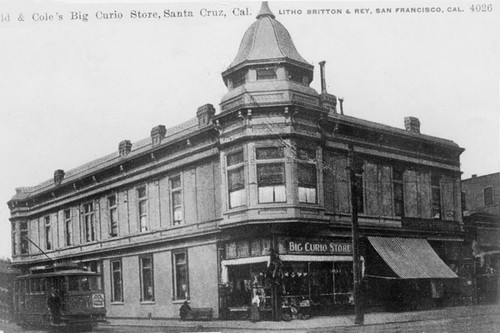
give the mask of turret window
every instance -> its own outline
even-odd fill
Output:
[[[246,80],[246,71],[240,71],[235,73],[232,79],[233,88],[235,88],[244,84]]]
[[[257,68],[256,73],[257,71],[257,80],[268,80],[275,79],[277,78],[276,69],[273,67],[260,67],[262,68]]]
[[[244,163],[243,150],[227,155],[227,167],[228,169],[227,174],[228,182],[229,204],[230,208],[232,208],[244,205],[246,202],[245,177],[244,170]]]
[[[316,153],[314,149],[299,148],[297,151],[297,158],[298,162],[297,164],[298,182],[299,202],[304,203],[317,203],[317,180],[316,157]]]
[[[317,203],[316,195],[317,177],[316,164],[297,163],[298,171],[299,193],[299,202],[304,203]]]
[[[304,79],[303,81],[304,76],[302,72],[302,71],[299,70],[295,68],[290,67],[289,69],[288,67],[288,76],[290,81],[296,82],[302,84],[304,83]]]
[[[257,166],[257,173],[258,193],[259,203],[286,202],[286,190],[285,167],[285,163],[276,159],[284,159],[284,149],[281,147],[273,147],[269,148],[260,148],[256,149],[256,157],[258,161],[266,160],[266,163],[259,163]]]

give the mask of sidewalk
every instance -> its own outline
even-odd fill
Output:
[[[350,327],[355,326],[354,321],[354,315],[327,317],[329,316],[313,317],[308,320],[293,320],[289,322],[279,321],[263,321],[254,323],[249,321],[232,320],[228,321],[217,320],[209,321],[182,321],[174,319],[170,320],[126,319],[109,319],[109,323],[101,326],[140,326],[174,328],[185,329],[195,328],[212,329],[215,331],[227,330],[256,331],[282,331],[286,332],[290,331],[299,332],[336,327]],[[426,321],[453,318],[495,315],[500,315],[500,306],[497,304],[493,305],[480,305],[452,307],[423,311],[411,312],[389,313],[371,313],[365,314],[364,326],[375,325],[390,323],[397,323]]]

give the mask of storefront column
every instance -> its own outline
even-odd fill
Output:
[[[276,283],[276,279],[273,279],[272,284],[271,301],[272,299],[272,319],[275,321],[279,321],[281,318],[281,301],[280,296],[278,291],[278,287]],[[279,261],[278,243],[275,234],[272,234],[271,245],[271,262],[277,258]],[[277,268],[281,271],[281,266]]]

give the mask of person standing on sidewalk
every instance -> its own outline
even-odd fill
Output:
[[[58,324],[60,320],[61,300],[55,288],[51,288],[49,295],[47,299],[47,307],[51,314],[51,323],[54,324]]]
[[[254,296],[251,303],[251,315],[250,319],[253,323],[254,322],[260,321],[260,315],[259,311],[260,303],[260,293],[261,292],[257,291]]]

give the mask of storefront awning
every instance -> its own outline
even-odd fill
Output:
[[[374,248],[382,258],[396,274],[402,279],[444,278],[456,278],[458,277],[440,258],[425,239],[385,237],[377,237],[369,236],[368,239]]]
[[[223,266],[240,265],[257,263],[266,262],[268,265],[270,261],[270,256],[258,256],[256,257],[252,257],[240,258],[224,260],[221,261],[221,265]]]
[[[249,264],[262,263],[266,263],[268,267],[269,266],[270,260],[270,256],[260,256],[256,257],[252,257],[240,258],[224,260],[221,261],[221,282],[224,283],[228,282],[228,266],[242,265]]]
[[[319,255],[279,255],[281,261],[305,262],[323,262],[346,261],[353,261],[352,256],[335,256],[327,255],[329,256]]]

